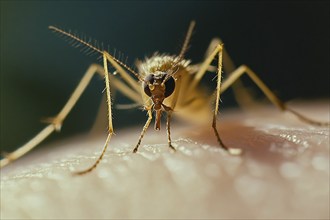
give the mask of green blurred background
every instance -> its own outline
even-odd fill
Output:
[[[300,98],[308,99],[329,98],[329,14],[329,1],[295,1],[291,2],[233,1],[105,1],[1,1],[1,105],[0,142],[1,150],[10,151],[32,137],[45,126],[39,122],[41,117],[55,115],[62,107],[90,64],[97,61],[95,57],[86,56],[49,31],[47,27],[51,25],[74,30],[110,45],[111,49],[117,48],[129,56],[128,64],[133,64],[136,58],[142,59],[156,51],[172,53],[178,52],[190,21],[196,19],[197,25],[193,36],[192,45],[186,56],[194,62],[201,61],[212,37],[220,36],[236,64],[248,64],[274,90],[285,100]],[[54,135],[50,140],[61,138],[88,130],[93,123],[101,98],[101,94],[104,87],[102,80],[95,78],[67,119],[60,134]],[[145,113],[138,110],[114,110],[114,121],[115,129],[131,125],[142,124],[146,121]],[[229,91],[222,97],[223,101],[222,109],[235,104],[232,95]],[[123,96],[116,97],[116,103],[126,102]],[[248,79],[246,85],[252,85]]]

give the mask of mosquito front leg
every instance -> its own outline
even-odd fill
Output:
[[[172,108],[165,105],[162,105],[165,110],[167,114],[167,120],[166,124],[167,130],[168,144],[169,148],[175,151],[177,150],[173,147],[171,137],[171,132],[170,128],[171,118],[173,110]]]
[[[166,126],[167,124],[167,130],[168,144],[169,148],[175,151],[177,150],[173,147],[171,139],[171,133],[170,126],[172,111],[167,111],[167,121]]]
[[[316,121],[305,116],[289,108],[269,89],[257,75],[257,74],[253,72],[250,68],[244,65],[242,65],[233,72],[230,74],[229,78],[224,81],[221,87],[221,94],[238,79],[245,73],[249,76],[252,80],[261,90],[270,101],[282,111],[286,111],[290,112],[301,120],[307,123],[319,126],[329,126],[329,122],[322,122]]]
[[[95,169],[102,159],[105,153],[108,146],[108,144],[114,132],[113,128],[112,117],[112,109],[111,100],[110,83],[109,76],[108,67],[107,63],[108,59],[105,52],[103,54],[104,75],[104,76],[106,88],[105,92],[106,92],[107,105],[108,113],[108,131],[109,133],[102,151],[99,157],[94,163],[93,165],[86,169],[81,171],[76,172],[77,175],[80,175],[88,173]]]
[[[133,151],[133,153],[136,153],[141,143],[143,137],[145,133],[149,126],[152,119],[152,107],[150,106],[148,107],[146,107],[146,108],[148,112],[148,118],[143,128],[143,130],[142,130],[137,144]]]

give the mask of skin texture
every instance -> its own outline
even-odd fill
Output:
[[[104,158],[95,171],[82,176],[73,176],[71,171],[78,171],[87,167],[95,161],[107,135],[98,136],[84,135],[65,141],[52,143],[48,148],[33,152],[1,170],[1,218],[30,219],[53,219],[74,218],[78,219],[127,218],[167,218],[266,219],[329,219],[329,127],[315,127],[301,122],[289,114],[279,112],[273,107],[265,107],[247,112],[229,110],[220,112],[219,131],[225,143],[230,147],[241,147],[244,151],[244,155],[235,157],[229,155],[218,147],[211,127],[197,127],[177,122],[172,124],[173,146],[178,150],[174,153],[168,148],[165,127],[159,132],[149,129],[144,138],[137,154],[132,153],[141,129],[140,127],[117,131]],[[329,121],[329,101],[292,104],[300,112],[322,121]]]

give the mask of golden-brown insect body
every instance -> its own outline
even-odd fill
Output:
[[[150,97],[154,104],[154,110],[160,109],[160,104],[164,104],[166,106],[171,106],[176,101],[174,99],[176,96],[177,100],[174,111],[176,116],[181,119],[194,123],[209,123],[211,119],[212,106],[211,105],[211,98],[199,85],[195,90],[190,90],[189,86],[193,80],[195,69],[190,66],[191,61],[184,59],[179,62],[173,75],[175,82],[174,90],[170,96],[161,99],[159,93],[166,90],[167,88],[162,89],[161,85],[151,85],[152,88],[155,94],[154,98],[146,92],[145,83],[142,87],[144,91],[143,96],[145,101]],[[173,71],[173,65],[178,62],[179,56],[162,55],[156,53],[151,57],[142,62],[137,65],[140,74],[147,80],[150,75],[167,74]],[[157,112],[156,114],[156,123],[157,121]]]

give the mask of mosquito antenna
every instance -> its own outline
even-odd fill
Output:
[[[93,41],[90,38],[88,42],[79,37],[75,34],[70,33],[72,32],[67,32],[61,29],[54,26],[49,26],[48,28],[53,31],[69,38],[72,39],[72,43],[77,43],[77,45],[75,44],[75,47],[79,47],[79,45],[82,45],[95,51],[103,55],[104,53],[103,48],[103,44],[102,46],[101,44],[102,48],[100,48],[98,42],[95,40],[94,46],[92,43],[89,43]],[[116,62],[134,75],[136,76],[139,81],[144,81],[138,73],[121,61],[113,56],[108,52],[106,53]]]
[[[61,34],[62,35],[66,36],[72,39],[73,42],[71,43],[75,42],[79,43],[89,48],[91,48],[91,49],[100,53],[103,54],[103,52],[99,49],[91,44],[92,43],[86,43],[88,42],[84,41],[78,37],[74,34],[71,34],[71,32],[67,32],[63,30],[53,26],[49,26],[48,28],[53,31]]]
[[[163,84],[179,70],[177,69],[175,69],[183,59],[186,52],[188,48],[189,43],[196,23],[195,21],[191,21],[185,38],[183,45],[180,52],[178,56],[175,60],[172,67],[170,68],[173,70],[172,73],[168,74],[167,75],[163,81],[162,84]]]
[[[186,52],[188,48],[189,42],[191,38],[193,30],[195,25],[195,21],[191,21],[191,22],[188,29],[184,42],[182,48],[178,57],[178,59],[177,63],[181,61],[183,59]]]

